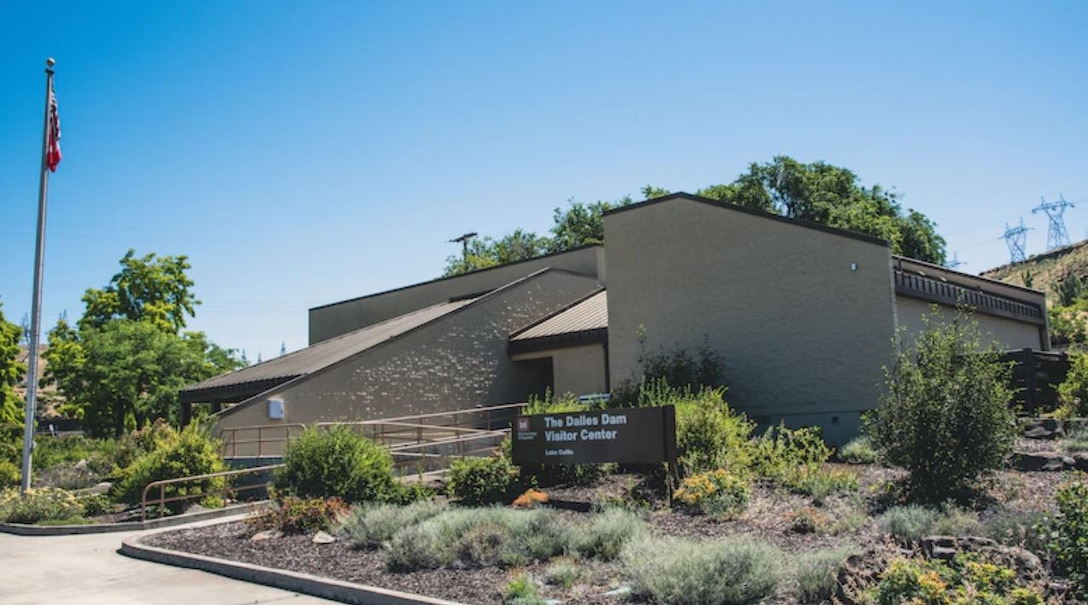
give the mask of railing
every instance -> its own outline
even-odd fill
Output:
[[[953,305],[966,305],[995,314],[1022,320],[1026,319],[1034,323],[1043,323],[1043,312],[1040,306],[1019,301],[986,292],[971,289],[935,278],[910,273],[898,269],[894,271],[896,293],[910,295],[932,301]]]
[[[260,458],[264,455],[275,455],[282,454],[283,449],[293,437],[305,430],[306,426],[300,423],[256,425],[223,429],[218,436],[222,443],[221,450],[225,458],[237,458],[240,445],[243,452],[252,444],[256,444],[256,457]],[[250,432],[256,432],[256,438],[240,438],[240,433],[243,437]]]
[[[275,469],[284,466],[280,464],[206,474],[196,476],[162,480],[151,482],[144,489],[141,496],[141,522],[146,521],[148,505],[158,505],[160,510],[169,503],[186,501],[209,496],[235,494],[239,492],[265,488],[269,487],[269,482],[259,483],[239,487],[227,485],[224,488],[176,496],[166,497],[166,486],[189,483],[222,477],[234,477],[247,474],[254,474]],[[148,500],[149,491],[158,487],[158,498]]]

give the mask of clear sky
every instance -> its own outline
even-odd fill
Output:
[[[43,327],[49,329],[63,310],[78,319],[84,289],[106,285],[126,250],[189,256],[201,304],[191,325],[225,347],[244,349],[251,360],[306,346],[307,308],[434,278],[459,247],[446,241],[470,230],[498,237],[519,227],[546,232],[555,207],[637,194],[644,184],[686,191],[733,180],[752,161],[767,162],[777,153],[849,167],[868,185],[879,183],[905,194],[904,204],[931,216],[968,272],[978,272],[1009,260],[1002,231],[1022,218],[1029,227],[1028,253],[1045,250],[1047,220],[1030,212],[1043,197],[1080,203],[1065,214],[1072,240],[1085,239],[1088,222],[1088,2],[871,2],[452,1],[312,2],[257,1],[85,2],[0,1],[0,296],[7,319],[18,322],[30,309],[46,57],[55,56],[64,159],[50,183]]]

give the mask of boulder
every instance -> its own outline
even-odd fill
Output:
[[[1019,451],[1013,453],[1010,460],[1011,465],[1015,470],[1027,472],[1050,471],[1060,471],[1073,467],[1074,459],[1057,452],[1025,452]]]
[[[1052,440],[1064,436],[1062,424],[1058,420],[1052,419],[1027,419],[1022,423],[1023,436],[1027,438],[1036,439]]]
[[[264,530],[253,535],[250,539],[250,541],[257,542],[267,540],[274,539],[282,537],[282,532],[275,530]]]
[[[1077,452],[1070,455],[1073,462],[1072,467],[1076,469],[1076,470],[1088,472],[1088,452]]]
[[[311,541],[316,544],[328,544],[336,541],[336,538],[324,531],[318,531],[313,537]]]

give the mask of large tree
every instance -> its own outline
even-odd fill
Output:
[[[6,321],[0,302],[0,425],[17,425],[23,421],[22,399],[15,394],[14,387],[21,379],[25,373],[25,364],[19,361],[20,353],[19,343],[22,337],[22,329],[16,324]]]
[[[827,225],[888,240],[894,253],[937,264],[945,263],[945,241],[936,231],[934,223],[919,211],[901,208],[901,194],[876,184],[871,187],[861,186],[858,176],[848,169],[821,162],[801,163],[787,156],[776,156],[770,163],[751,163],[747,170],[730,183],[711,185],[695,191],[697,195],[799,220]],[[555,208],[550,239],[520,230],[499,240],[487,237],[470,241],[464,255],[449,257],[443,274],[447,276],[530,258],[549,252],[560,252],[585,245],[604,243],[602,214],[610,210],[633,202],[628,196],[613,202],[600,201],[586,205],[570,200],[566,209]],[[669,190],[647,184],[641,191],[646,199],[669,195]],[[508,240],[516,242],[532,241],[534,245],[512,245]]]
[[[88,289],[83,299],[87,306],[85,313],[73,328],[63,316],[49,334],[47,379],[54,381],[67,400],[62,412],[83,418],[88,432],[94,435],[119,435],[130,428],[139,428],[158,418],[177,420],[177,392],[185,385],[240,367],[242,363],[233,350],[225,349],[211,342],[200,332],[180,332],[199,303],[192,294],[193,282],[186,273],[189,267],[186,257],[157,257],[153,253],[138,259],[131,249],[121,260],[122,269],[104,289]]]

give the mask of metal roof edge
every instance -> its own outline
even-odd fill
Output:
[[[549,320],[579,305],[593,297],[607,290],[605,286],[601,286],[595,290],[558,310],[551,313],[528,324],[510,333],[508,338],[512,339],[520,334]]]

